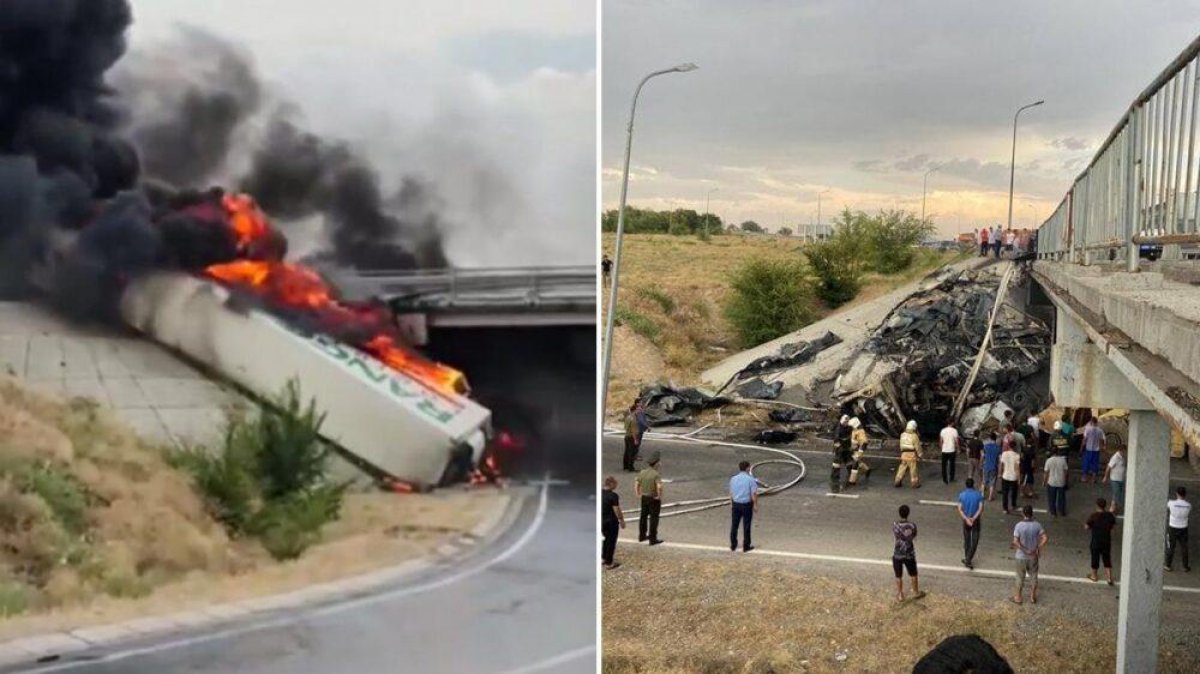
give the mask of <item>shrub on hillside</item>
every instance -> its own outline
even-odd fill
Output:
[[[735,330],[741,343],[745,346],[757,345],[796,330],[812,322],[816,314],[813,288],[807,277],[803,260],[769,260],[760,258],[748,261],[734,272],[730,281],[730,295],[725,306],[725,315]]]
[[[321,527],[339,516],[343,495],[348,485],[329,483],[327,474],[330,449],[318,435],[325,416],[316,412],[314,402],[302,403],[298,385],[292,381],[271,403],[256,414],[231,417],[226,429],[224,444],[216,453],[204,448],[190,448],[174,454],[173,463],[189,472],[199,490],[205,495],[212,514],[232,533],[255,535],[272,556],[278,559],[293,559],[319,539]]]
[[[836,307],[847,302],[855,297],[861,288],[864,269],[862,249],[848,236],[836,235],[829,239],[806,246],[805,253],[808,263],[816,277],[816,294],[831,307]]]

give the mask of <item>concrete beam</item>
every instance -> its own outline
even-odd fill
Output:
[[[1116,408],[1144,410],[1154,409],[1150,402],[1113,363],[1106,354],[1088,339],[1085,327],[1064,311],[1057,310],[1056,340],[1051,353],[1050,389],[1056,403],[1063,407]]]
[[[1156,671],[1159,641],[1160,607],[1162,598],[1166,503],[1168,496],[1169,466],[1169,426],[1157,413],[1150,411],[1133,411],[1130,418],[1125,500],[1126,508],[1123,528],[1116,670],[1117,674],[1147,674]]]
[[[1173,367],[1176,361],[1168,361],[1154,354],[1127,335],[1115,329],[1068,291],[1054,283],[1053,279],[1042,272],[1043,267],[1035,267],[1034,276],[1045,292],[1047,297],[1060,313],[1069,316],[1075,324],[1083,327],[1088,339],[1114,364],[1117,369],[1151,404],[1158,412],[1169,420],[1193,446],[1200,446],[1200,415],[1195,414],[1190,392],[1197,389],[1197,385]],[[1188,337],[1187,341],[1200,344],[1197,340]]]

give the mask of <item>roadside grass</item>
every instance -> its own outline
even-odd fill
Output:
[[[931,594],[898,606],[885,582],[871,587],[792,571],[782,564],[750,563],[626,545],[618,550],[622,568],[602,574],[603,674],[721,674],[807,672],[910,672],[915,662],[946,637],[956,634],[978,634],[994,646],[1017,672],[1087,673],[1113,670],[1115,659],[1115,628],[1102,628],[1044,607],[1033,609]],[[1200,659],[1195,651],[1164,647],[1160,657],[1160,672],[1200,672]]]
[[[623,410],[642,386],[660,382],[695,385],[701,372],[740,349],[738,334],[726,316],[732,276],[751,259],[783,264],[803,262],[803,242],[780,237],[718,236],[706,242],[687,237],[658,234],[626,235],[623,247],[619,304],[616,319],[621,325],[615,333],[614,360],[608,394],[608,411]],[[809,313],[814,321],[881,296],[961,257],[920,248],[911,268],[894,275],[867,274],[858,297],[834,311],[815,301]],[[603,249],[611,252],[614,241],[612,233],[603,235]]]

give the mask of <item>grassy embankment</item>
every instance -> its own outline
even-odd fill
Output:
[[[803,243],[800,239],[771,236],[719,236],[706,243],[687,236],[638,234],[625,236],[622,257],[622,281],[613,350],[612,379],[609,389],[608,410],[622,410],[642,386],[666,380],[682,385],[698,383],[699,373],[741,348],[723,310],[729,290],[729,278],[738,267],[755,258],[786,260],[802,256]],[[856,298],[838,310],[872,299],[926,274],[941,265],[959,258],[958,254],[921,250],[912,267],[896,275],[869,274]],[[837,312],[817,303],[813,313],[819,318]],[[603,250],[611,255],[613,234],[603,234]]]
[[[234,535],[215,517],[212,500],[200,491],[193,476],[172,465],[165,450],[146,443],[91,401],[79,398],[63,401],[28,391],[14,380],[0,377],[0,638],[176,611],[293,589],[421,556],[457,533],[471,529],[501,498],[493,492],[448,492],[410,497],[379,493],[345,493],[339,517],[322,526],[301,558],[280,563],[268,549],[271,542],[262,536]]]
[[[620,548],[621,569],[603,573],[603,674],[782,674],[794,672],[845,672],[904,673],[944,638],[957,634],[977,634],[993,645],[1018,673],[1086,673],[1112,671],[1115,663],[1115,624],[1098,624],[1049,606],[1015,606],[1004,600],[1007,584],[999,585],[995,600],[966,599],[938,592],[936,580],[922,584],[930,593],[920,600],[896,604],[887,568],[869,572],[860,583],[799,573],[786,563],[752,559],[732,565],[729,558],[669,550],[665,552],[630,545]],[[1159,672],[1200,672],[1200,656],[1188,638],[1162,639]]]

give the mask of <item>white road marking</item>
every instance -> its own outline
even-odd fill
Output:
[[[789,558],[891,567],[891,560],[853,557],[810,553],[764,550],[757,546],[752,554],[746,556],[771,556]],[[940,571],[1001,578],[1009,580],[1013,577],[1013,572],[978,568],[970,570],[963,567],[920,563],[918,568]],[[682,549],[702,551],[727,552],[727,547],[697,544],[665,542],[659,546]],[[1090,585],[1107,586],[1104,582],[1093,582],[1083,577],[1062,576],[1039,573],[1039,580],[1046,580]],[[1164,586],[1163,591],[1200,594],[1200,587]],[[636,543],[633,539],[621,538],[621,542]]]
[[[530,674],[534,672],[541,672],[565,663],[570,662],[596,652],[596,645],[589,645],[574,650],[568,651],[536,663],[504,671],[500,674]]]
[[[956,507],[958,506],[958,502],[934,500],[919,500],[918,503],[925,505],[932,505]],[[1049,510],[1033,508],[1034,513],[1048,514]]]
[[[824,496],[830,497],[843,498],[856,499],[860,498],[860,495],[847,494],[827,492]]]
[[[542,483],[538,508],[533,521],[521,537],[498,555],[479,565],[449,576],[421,585],[399,588],[392,591],[357,598],[307,611],[296,611],[270,620],[204,634],[190,636],[161,642],[147,646],[109,653],[88,660],[74,661],[27,670],[38,673],[57,672],[90,667],[98,663],[119,662],[133,657],[157,653],[290,624],[307,617],[337,614],[352,609],[384,601],[422,593],[456,583],[476,575],[512,557],[529,543],[543,524],[548,506],[548,483]]]

